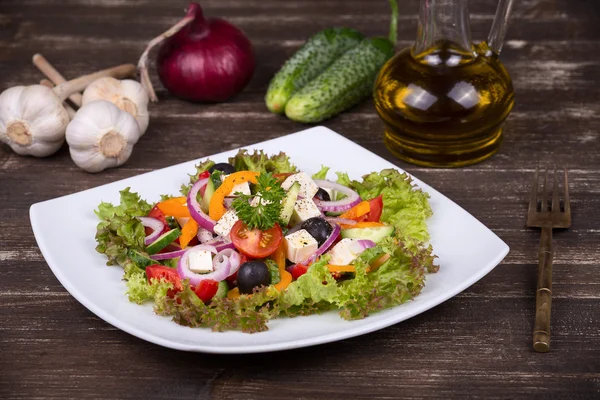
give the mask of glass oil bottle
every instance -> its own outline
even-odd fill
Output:
[[[502,141],[502,126],[514,103],[514,93],[511,78],[498,57],[505,31],[512,0],[501,0],[488,41],[477,44],[471,42],[467,0],[421,0],[418,36],[415,45],[400,52],[387,62],[379,73],[374,89],[374,99],[377,112],[385,124],[384,141],[389,150],[399,158],[412,163],[432,167],[459,167],[479,162],[489,157],[497,151]]]

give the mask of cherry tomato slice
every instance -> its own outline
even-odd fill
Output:
[[[297,264],[288,269],[291,274],[294,281],[298,279],[298,278],[306,273],[309,267],[301,264]]]
[[[362,222],[379,222],[381,217],[383,208],[383,204],[382,195],[381,195],[373,199],[369,200],[370,211],[366,214],[357,219],[357,221]]]
[[[163,280],[172,283],[174,287],[173,289],[169,289],[167,293],[168,297],[173,297],[176,293],[182,290],[181,280],[178,274],[176,269],[156,264],[146,267],[146,273],[147,279],[149,284],[152,284],[152,279]]]
[[[156,219],[160,221],[164,224],[165,227],[161,233],[161,234],[167,232],[169,229],[165,214],[155,205],[151,210],[148,215],[148,217],[151,217]],[[147,227],[145,227],[145,234],[147,235],[151,233],[152,233],[152,229]]]
[[[218,290],[218,282],[213,280],[203,280],[194,290],[197,296],[205,303],[207,303],[214,297]]]
[[[275,252],[281,243],[283,237],[281,229],[277,223],[271,228],[265,231],[257,229],[248,229],[246,225],[240,220],[235,223],[231,230],[230,237],[234,245],[239,251],[252,258],[264,258]]]

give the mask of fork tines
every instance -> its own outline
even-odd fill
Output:
[[[539,188],[539,167],[536,167],[535,175],[533,179],[529,203],[527,226],[538,226],[569,227],[571,218],[570,213],[570,201],[569,196],[567,171],[564,167],[564,179],[562,193],[562,203],[560,199],[560,191],[556,167],[554,167],[553,178],[553,186],[551,190],[551,202],[548,197],[548,168],[545,170],[541,194]]]

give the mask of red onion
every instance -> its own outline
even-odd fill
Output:
[[[226,249],[234,249],[235,247],[231,241],[227,240],[223,240],[223,239],[219,237],[205,243],[206,245],[210,245],[215,247],[219,252]]]
[[[216,221],[212,220],[208,215],[203,212],[197,198],[198,193],[201,187],[205,186],[210,178],[206,178],[198,181],[194,184],[188,193],[187,200],[187,206],[190,212],[191,217],[203,228],[209,230],[207,231],[213,232]]]
[[[340,218],[332,217],[324,217],[324,219],[331,223],[349,225],[354,225],[358,222],[357,221],[349,219]]]
[[[361,199],[357,192],[347,187],[332,181],[324,180],[315,180],[315,182],[319,187],[331,189],[335,190],[337,192],[341,192],[347,196],[341,200],[335,201],[324,201],[317,198],[313,199],[316,205],[323,211],[338,212],[342,212],[346,211],[360,203]]]
[[[341,229],[339,225],[335,224],[331,224],[333,228],[332,232],[323,244],[317,249],[315,253],[306,260],[298,264],[304,264],[308,265],[314,262],[317,258],[328,250],[338,237],[340,235]],[[286,268],[286,270],[290,271],[296,264]]]
[[[222,102],[240,92],[248,83],[253,75],[255,63],[252,45],[246,35],[235,26],[221,19],[205,19],[200,4],[190,3],[186,16],[171,28],[150,42],[141,57],[138,65],[143,83],[152,101],[158,101],[149,77],[147,66],[149,53],[152,48],[164,41],[159,52],[157,62],[159,78],[168,91],[176,96],[187,100],[209,102]]]
[[[220,264],[220,267],[228,262],[229,265],[229,276],[230,276],[237,272],[241,264],[241,257],[239,253],[232,249],[226,249],[221,251],[214,257],[213,262],[216,270],[217,268],[217,264]]]
[[[146,246],[152,243],[161,235],[165,227],[162,221],[152,217],[138,217],[138,218],[144,227],[147,227],[153,230],[150,234],[146,236],[144,241]]]
[[[151,259],[158,261],[176,258],[181,256],[189,249],[184,249],[186,250],[175,250],[170,252],[160,253],[155,254],[150,256]]]
[[[333,228],[333,231],[327,239],[317,250],[309,259],[309,263],[313,262],[318,257],[327,251],[336,240],[340,234],[341,230],[340,226],[337,224],[331,224]]]
[[[198,286],[202,280],[214,280],[218,282],[224,280],[229,276],[230,268],[230,262],[215,262],[213,259],[213,265],[214,271],[206,274],[199,274],[192,272],[189,268],[189,256],[194,252],[205,250],[211,251],[213,253],[217,254],[216,250],[213,246],[199,245],[187,249],[180,259],[178,263],[177,271],[181,279],[189,279],[190,284],[193,286]]]

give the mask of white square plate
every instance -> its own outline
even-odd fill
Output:
[[[269,331],[253,334],[246,334],[239,332],[213,332],[209,329],[183,327],[176,324],[169,318],[155,315],[150,304],[142,306],[128,302],[120,266],[107,267],[105,256],[96,252],[95,232],[98,220],[93,211],[101,201],[119,203],[119,190],[129,187],[150,202],[158,201],[161,193],[178,193],[181,183],[188,183],[189,175],[198,159],[59,198],[35,204],[30,208],[30,219],[37,242],[46,261],[62,285],[81,303],[100,318],[120,329],[145,340],[174,349],[215,353],[251,353],[290,349],[330,342],[365,334],[405,320],[431,308],[454,296],[479,280],[501,262],[509,250],[508,246],[491,231],[459,206],[417,178],[414,183],[431,195],[430,201],[434,214],[428,222],[433,247],[441,267],[438,273],[428,275],[424,289],[418,297],[402,305],[374,314],[362,320],[345,321],[335,312],[290,319],[286,317],[269,322]],[[312,173],[317,171],[323,163],[331,167],[333,171],[346,171],[354,180],[371,171],[397,167],[345,138],[324,127],[317,127],[254,145],[248,149],[262,149],[271,154],[284,151],[300,169]],[[224,161],[238,150],[233,150],[211,156],[217,162]]]

